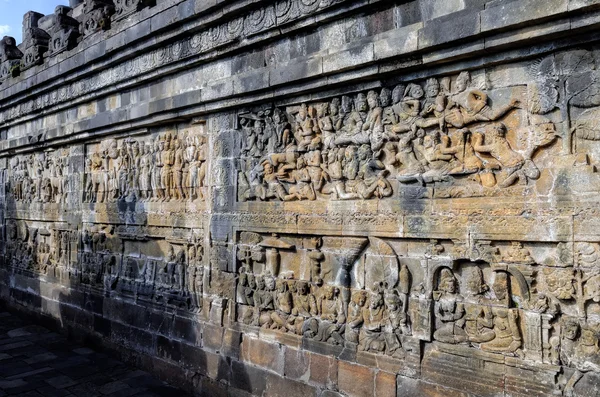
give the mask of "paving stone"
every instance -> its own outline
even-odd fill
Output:
[[[33,364],[48,361],[54,360],[59,357],[52,353],[47,352],[49,353],[42,353],[27,359],[22,360],[29,364]]]
[[[73,349],[73,352],[80,355],[89,355],[94,353],[94,350],[87,348],[75,348],[77,349]]]
[[[141,396],[187,396],[182,392],[151,376],[148,372],[130,367],[104,353],[97,352],[87,347],[74,345],[63,337],[40,326],[26,322],[11,314],[0,314],[2,321],[0,327],[13,337],[5,335],[6,340],[0,339],[0,346],[11,353],[0,352],[0,378],[0,397],[7,395],[60,397],[69,396],[92,397],[103,396],[124,397],[136,395]]]
[[[65,375],[62,375],[46,380],[47,383],[56,388],[66,388],[77,384],[78,382]]]
[[[65,389],[58,389],[51,386],[46,386],[38,389],[37,388],[37,392],[47,397],[62,397],[71,396],[74,394],[69,391]],[[92,396],[87,396],[90,397],[94,397]]]
[[[129,387],[130,386],[125,383],[120,381],[115,381],[104,385],[99,389],[102,394],[109,394],[114,393],[121,390]]]

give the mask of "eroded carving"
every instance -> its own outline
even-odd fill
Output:
[[[492,107],[487,93],[471,86],[471,75],[464,71],[456,79],[450,92],[450,78],[426,80],[426,91],[417,83],[396,86],[392,91],[386,89],[333,99],[329,102],[301,105],[283,110],[278,108],[239,115],[242,134],[240,170],[238,180],[238,198],[242,201],[265,201],[383,199],[391,196],[408,185],[416,183],[426,186],[441,182],[450,189],[449,195],[471,195],[475,189],[497,191],[517,184],[525,186],[540,178],[540,170],[533,160],[538,150],[553,143],[557,137],[554,124],[548,120],[534,124],[507,128],[524,112],[516,90],[508,101]]]

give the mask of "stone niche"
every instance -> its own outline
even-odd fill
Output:
[[[110,347],[129,360],[198,395],[311,396],[585,397],[600,394],[600,173],[600,37],[592,30],[600,2],[591,0],[445,1],[416,0],[403,2],[283,0],[272,2],[133,1],[85,0],[58,7],[54,15],[26,14],[22,44],[7,36],[0,41],[0,248],[0,299],[10,307],[49,317],[76,335]]]

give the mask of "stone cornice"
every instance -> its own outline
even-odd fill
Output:
[[[231,15],[219,11],[219,19],[232,19],[225,23],[217,23],[204,29],[196,30],[200,26],[208,25],[207,21],[172,26],[176,29],[163,35],[159,39],[155,37],[147,41],[127,49],[117,57],[113,57],[102,64],[90,64],[91,71],[74,73],[42,88],[22,90],[19,97],[11,100],[5,99],[0,107],[0,123],[5,123],[33,112],[49,108],[59,103],[82,97],[105,87],[113,86],[148,73],[158,75],[161,67],[171,66],[199,55],[212,58],[223,54],[215,54],[220,47],[244,41],[252,42],[254,36],[262,35],[266,38],[282,33],[281,27],[298,21],[341,2],[337,0],[307,2],[299,0],[293,1],[285,0],[250,10],[233,19]],[[152,51],[132,56],[135,52],[140,52],[139,48],[150,48]],[[174,42],[166,43],[181,35],[182,31],[187,33]],[[35,82],[28,80],[22,84],[35,86]],[[46,76],[52,74],[52,69],[43,70]],[[80,63],[71,59],[71,63],[76,64]],[[102,43],[109,45],[110,39]],[[60,69],[61,64],[52,67]],[[209,17],[210,23],[216,22]],[[138,30],[144,30],[136,24]],[[30,96],[38,97],[27,100]],[[88,55],[84,52],[78,55]]]

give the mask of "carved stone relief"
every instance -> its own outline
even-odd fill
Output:
[[[538,119],[536,123],[527,123],[527,112],[523,110],[518,87],[506,92],[486,92],[472,85],[469,72],[464,72],[454,78],[428,79],[423,87],[418,83],[401,84],[394,87],[335,98],[328,102],[301,105],[283,110],[278,108],[239,115],[242,134],[240,170],[238,180],[238,197],[239,201],[350,200],[383,199],[397,195],[407,186],[437,186],[437,198],[498,194],[501,190],[511,188],[512,194],[520,194],[540,177],[540,169],[535,160],[537,152],[553,144],[556,139],[556,127],[550,120]],[[493,106],[490,97],[495,97]]]
[[[72,190],[68,182],[68,170],[69,154],[68,149],[61,149],[53,151],[37,152],[27,155],[13,157],[10,161],[10,167],[8,171],[8,182],[5,186],[8,194],[8,199],[18,203],[65,203]]]
[[[108,203],[120,200],[130,202],[200,202],[206,199],[207,191],[206,175],[207,171],[208,139],[194,128],[180,130],[174,129],[152,136],[117,140],[112,138],[106,139],[101,142],[87,147],[85,184],[83,201],[90,203]]]

